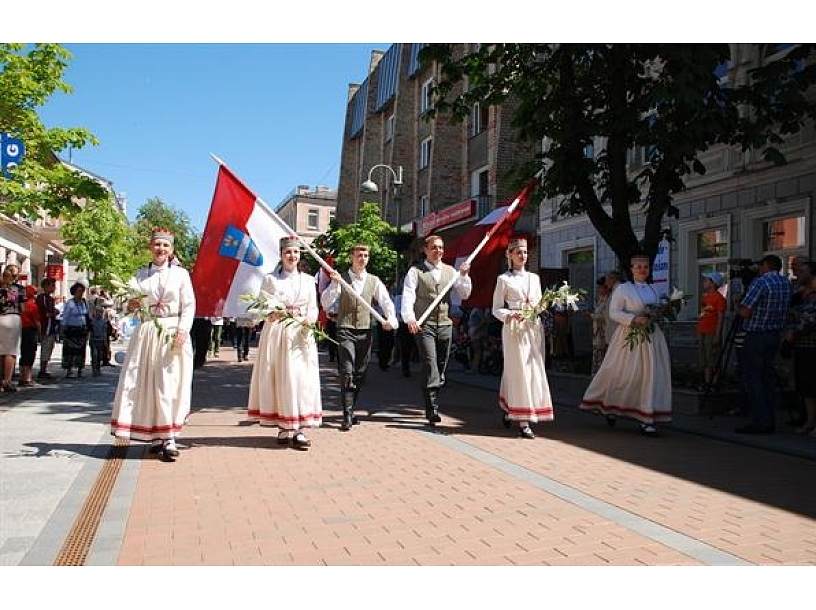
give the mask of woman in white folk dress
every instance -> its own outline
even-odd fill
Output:
[[[523,238],[510,239],[507,250],[509,270],[498,277],[493,297],[492,314],[503,323],[502,338],[504,364],[499,393],[499,405],[503,412],[503,420],[506,427],[510,427],[512,421],[518,422],[520,437],[531,439],[535,437],[529,423],[554,420],[554,412],[545,367],[543,324],[537,315],[530,320],[525,319],[522,310],[537,305],[543,295],[539,276],[526,270],[528,256],[527,243]]]
[[[286,445],[291,441],[294,448],[306,451],[312,444],[302,430],[307,427],[319,427],[322,422],[322,408],[317,344],[309,328],[299,322],[314,325],[318,315],[315,279],[310,274],[297,271],[300,258],[299,240],[295,237],[284,237],[280,242],[281,263],[277,269],[265,277],[258,296],[270,306],[283,308],[267,316],[259,339],[257,359],[252,372],[248,403],[248,417],[266,426],[279,427],[278,443]],[[283,319],[288,315],[295,319]]]
[[[617,325],[603,361],[585,393],[580,408],[588,411],[599,412],[605,416],[609,425],[614,426],[618,417],[629,417],[639,422],[641,432],[649,437],[657,435],[656,423],[669,423],[672,418],[671,370],[669,353],[663,333],[656,323],[649,340],[639,343],[631,349],[626,343],[626,338],[632,326],[643,326],[649,323],[648,307],[659,304],[659,297],[655,289],[647,280],[650,273],[650,263],[648,255],[637,253],[630,258],[633,281],[618,285],[612,293],[609,303],[609,316]]]
[[[148,267],[140,269],[135,277],[145,298],[128,301],[128,311],[146,309],[149,318],[139,324],[131,336],[121,371],[115,397],[110,430],[114,436],[153,443],[151,452],[158,453],[164,461],[173,462],[178,455],[176,440],[190,411],[193,355],[189,333],[195,313],[195,298],[188,270],[172,263],[174,236],[168,229],[154,229],[150,241],[152,260]]]

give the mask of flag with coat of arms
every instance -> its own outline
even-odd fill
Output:
[[[220,164],[216,186],[198,255],[191,277],[196,299],[196,315],[200,317],[238,317],[246,314],[246,305],[240,298],[242,294],[257,294],[265,275],[271,272],[279,261],[279,240],[288,234],[274,219],[272,211],[224,165]]]

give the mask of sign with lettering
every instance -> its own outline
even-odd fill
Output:
[[[47,264],[45,268],[45,277],[59,281],[62,281],[64,278],[64,269],[62,264]]]
[[[5,177],[9,177],[9,169],[19,164],[25,153],[25,147],[22,141],[16,138],[11,137],[8,133],[0,133],[0,170]]]
[[[670,290],[670,278],[669,274],[670,266],[670,242],[664,238],[658,245],[658,250],[653,262],[652,271],[653,286],[659,297],[668,297]]]
[[[417,235],[422,237],[429,235],[434,229],[448,225],[453,223],[471,218],[475,214],[476,204],[476,199],[471,199],[450,206],[438,212],[434,212],[417,222]]]

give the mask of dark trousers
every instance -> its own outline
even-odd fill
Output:
[[[337,332],[338,328],[335,320],[329,317],[326,323],[326,332],[329,337],[335,341],[337,341]],[[331,341],[327,341],[327,348],[330,362],[334,362],[338,357],[338,348],[337,344]]]
[[[773,429],[775,425],[775,409],[776,395],[774,365],[779,343],[779,331],[750,331],[746,335],[740,356],[740,363],[743,367],[747,392],[750,400],[752,421],[756,426]]]
[[[394,347],[396,330],[387,330],[380,328],[380,334],[378,356],[378,362],[381,370],[385,371],[389,369]]]
[[[410,374],[411,368],[411,364],[417,352],[417,346],[414,337],[410,332],[407,325],[401,323],[396,332],[396,341],[399,352],[402,372],[405,374]]]
[[[243,358],[247,358],[249,350],[249,345],[252,328],[248,327],[237,327],[233,329],[234,337],[234,344],[239,355]]]
[[[426,403],[433,402],[437,392],[445,384],[445,374],[450,352],[452,337],[452,325],[444,326],[431,325],[426,323],[421,328],[420,332],[414,335],[422,367],[420,384]]]
[[[90,349],[92,370],[99,371],[104,361],[106,353],[106,348],[104,339],[92,339],[89,341]]]
[[[210,342],[211,330],[212,325],[208,319],[202,318],[195,318],[192,325],[191,332],[191,339],[194,351],[194,368],[199,368],[205,364]]]
[[[341,391],[345,392],[349,391],[358,392],[364,380],[365,375],[369,363],[372,338],[371,329],[356,329],[339,327],[337,331],[338,372],[340,379]]]

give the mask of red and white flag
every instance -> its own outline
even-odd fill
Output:
[[[471,295],[462,305],[472,307],[491,307],[497,277],[503,270],[507,246],[511,238],[521,236],[515,229],[515,225],[526,205],[535,182],[531,180],[517,196],[518,204],[511,210],[511,205],[497,207],[480,220],[455,240],[446,245],[443,261],[458,268],[484,240],[485,236],[491,233],[479,253],[471,262],[470,274],[473,284]],[[531,236],[522,235],[530,240]]]
[[[273,212],[224,165],[220,164],[216,187],[196,262],[191,274],[191,278],[196,298],[196,315],[202,317],[218,316],[233,317],[245,315],[247,304],[241,301],[241,294],[257,294],[265,275],[273,270],[279,260],[279,240],[288,233],[273,218]]]

